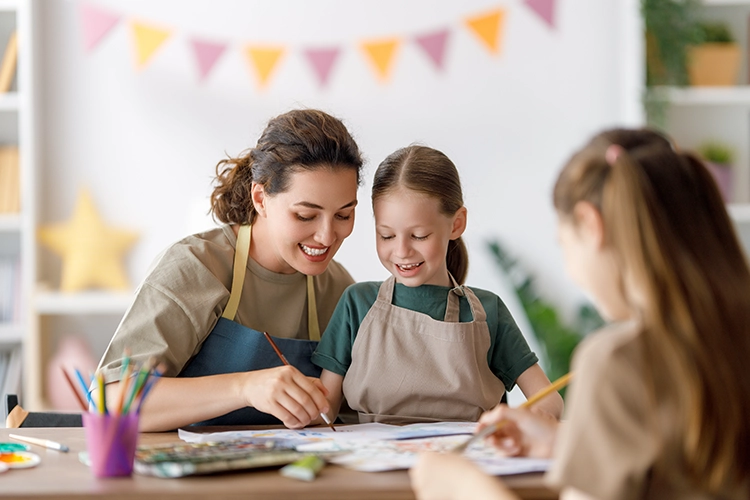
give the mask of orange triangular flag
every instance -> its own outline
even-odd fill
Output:
[[[362,43],[362,48],[368,56],[375,69],[377,76],[383,81],[388,80],[392,62],[401,40],[398,38],[390,38],[392,39],[381,40]]]
[[[485,14],[471,17],[466,19],[466,23],[469,27],[489,49],[491,52],[496,54],[500,52],[500,32],[503,26],[505,17],[505,9],[497,9]]]
[[[248,46],[246,50],[249,61],[257,75],[260,87],[263,87],[269,79],[276,65],[284,52],[284,48],[278,47],[268,47]]]
[[[171,31],[137,22],[133,21],[131,23],[132,32],[134,37],[136,53],[136,67],[141,70],[147,63],[156,51],[166,40],[171,35]]]

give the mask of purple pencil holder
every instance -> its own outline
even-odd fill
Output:
[[[104,415],[87,411],[83,416],[83,422],[87,446],[92,473],[98,477],[109,477],[128,476],[132,475],[134,459],[138,436],[139,415],[135,412],[124,415]]]

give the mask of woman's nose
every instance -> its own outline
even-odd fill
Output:
[[[323,220],[319,225],[316,232],[315,238],[316,242],[317,242],[324,246],[331,246],[335,240],[335,234],[333,224],[333,222],[329,220]]]

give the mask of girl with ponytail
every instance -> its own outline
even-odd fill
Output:
[[[700,160],[691,154],[678,151],[661,135],[651,131],[618,129],[601,132],[572,157],[560,173],[552,197],[558,216],[559,238],[569,275],[593,298],[599,311],[611,324],[586,338],[576,351],[572,363],[575,377],[568,393],[565,424],[560,426],[523,409],[512,409],[502,405],[480,419],[479,428],[505,420],[505,424],[491,439],[508,454],[555,458],[546,482],[561,492],[560,499],[750,499],[750,377],[746,372],[750,351],[750,269],[715,181]],[[516,498],[501,483],[484,475],[461,458],[425,454],[411,473],[418,498]]]
[[[394,152],[382,162],[375,173],[372,196],[379,259],[392,276],[384,282],[365,282],[350,286],[344,293],[311,361],[322,368],[321,381],[327,387],[331,416],[337,413],[343,395],[351,407],[359,413],[359,421],[398,423],[453,420],[476,421],[483,412],[495,407],[517,383],[527,397],[550,384],[501,299],[492,292],[463,286],[468,268],[468,254],[461,237],[468,221],[458,172],[453,162],[440,151],[425,146],[410,146]],[[562,398],[554,393],[536,407],[557,419],[562,411]]]

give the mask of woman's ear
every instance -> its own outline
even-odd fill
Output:
[[[573,213],[576,222],[576,226],[584,241],[591,243],[598,249],[604,247],[604,226],[601,214],[597,208],[589,202],[585,201],[578,201],[574,207]]]
[[[457,239],[462,235],[466,228],[467,224],[467,211],[466,207],[461,207],[456,213],[453,217],[452,229],[450,237],[451,241]]]
[[[255,182],[253,182],[251,188],[251,196],[253,205],[257,214],[263,217],[267,216],[266,215],[265,204],[266,199],[264,187],[263,185]]]

